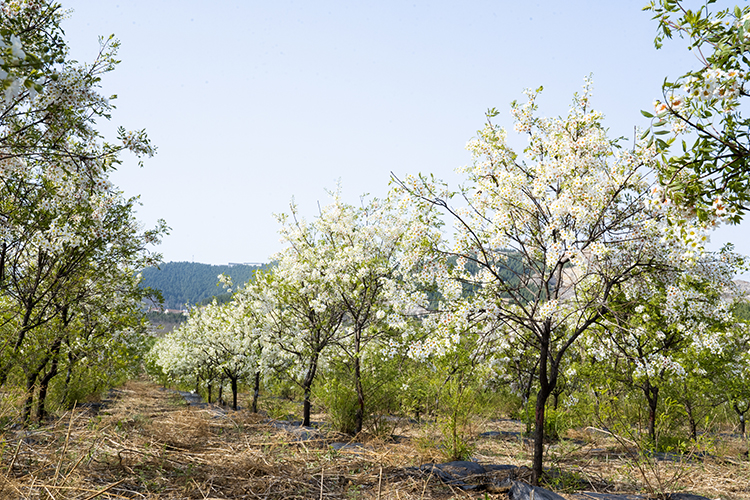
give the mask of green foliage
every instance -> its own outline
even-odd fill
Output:
[[[473,406],[470,392],[456,387],[450,394],[449,406],[447,415],[442,415],[439,419],[439,426],[442,436],[439,445],[442,453],[446,461],[469,460],[475,448],[474,437],[471,425],[471,421]]]
[[[747,34],[750,27],[748,6],[711,11],[712,0],[695,6],[676,0],[654,0],[646,7],[659,24],[655,45],[659,49],[666,39],[671,39],[675,35],[688,40],[690,51],[699,56],[700,68],[686,73],[673,80],[665,80],[662,91],[666,102],[656,108],[655,115],[647,112],[642,113],[652,120],[652,140],[660,151],[664,153],[659,170],[660,181],[670,189],[671,199],[697,212],[703,220],[715,216],[717,208],[721,209],[733,224],[739,222],[750,198],[750,119],[742,116],[743,100],[748,94],[742,90],[750,64],[747,54]],[[670,149],[680,136],[674,130],[690,132],[681,142],[682,152],[676,154]]]
[[[586,489],[591,484],[584,475],[575,471],[562,470],[554,468],[546,472],[542,479],[541,483],[543,486],[556,492],[565,492],[572,493],[580,491],[582,489]]]
[[[291,400],[284,397],[273,396],[275,397],[262,397],[259,403],[261,411],[265,412],[269,418],[280,420],[294,420],[297,416],[299,412],[299,408],[298,404]]]
[[[571,420],[568,414],[568,412],[563,409],[555,409],[549,406],[545,411],[545,438],[551,442],[558,441],[563,437],[565,433],[570,427]]]
[[[368,361],[369,369],[365,371],[365,375],[362,380],[364,389],[366,406],[364,426],[369,433],[384,438],[390,437],[394,427],[392,416],[407,416],[407,407],[403,404],[410,400],[408,387],[404,383],[407,379],[404,372],[408,370],[407,360],[397,357],[387,359],[373,359]],[[373,356],[379,358],[378,353]]]
[[[465,424],[462,419],[456,418],[454,413],[446,422],[442,428],[443,438],[440,444],[441,451],[446,461],[456,461],[469,460],[476,447],[473,441],[473,437],[467,434]]]
[[[352,379],[344,372],[338,372],[328,376],[323,383],[319,384],[314,393],[317,400],[321,401],[327,412],[331,427],[336,431],[348,434],[355,434],[357,425],[356,416],[356,412],[359,405],[356,392],[353,387]]]
[[[439,410],[437,422],[442,438],[439,443],[441,451],[446,460],[467,460],[474,450],[473,418],[482,406],[483,399],[480,385],[483,381],[482,370],[473,356],[471,348],[473,343],[470,338],[465,338],[454,352],[446,354],[443,358],[435,360],[436,372],[431,382],[437,384],[434,388]]]

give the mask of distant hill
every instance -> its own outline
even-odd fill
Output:
[[[164,300],[164,307],[170,309],[180,309],[186,304],[193,305],[207,300],[214,296],[225,294],[226,290],[221,286],[217,286],[218,280],[217,275],[225,274],[231,277],[235,285],[243,285],[249,281],[257,270],[267,268],[269,264],[253,265],[243,264],[215,265],[187,262],[167,262],[155,267],[146,268],[142,272],[143,280],[141,286],[161,290]]]

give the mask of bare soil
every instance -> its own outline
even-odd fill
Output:
[[[187,405],[180,395],[144,381],[133,381],[116,390],[104,406],[89,405],[66,412],[57,419],[33,429],[10,428],[0,438],[0,498],[35,499],[295,499],[506,499],[508,494],[499,485],[510,475],[521,480],[528,478],[529,444],[522,436],[523,427],[515,421],[478,422],[474,459],[482,464],[503,464],[519,466],[511,472],[501,471],[486,474],[470,492],[444,483],[421,464],[445,461],[435,446],[430,426],[398,421],[393,432],[397,438],[362,435],[356,438],[324,430],[307,431],[245,411],[234,412],[213,406]],[[748,442],[732,437],[717,442],[714,453],[700,458],[670,457],[638,466],[611,435],[591,429],[568,433],[567,438],[549,446],[546,463],[552,467],[547,486],[567,498],[575,498],[573,491],[646,493],[657,488],[689,492],[723,500],[750,500],[750,463],[745,455]]]

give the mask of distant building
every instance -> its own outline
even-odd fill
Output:
[[[175,314],[181,314],[187,316],[189,315],[189,311],[186,309],[164,309],[164,314],[172,313]]]

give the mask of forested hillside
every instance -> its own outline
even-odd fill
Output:
[[[142,272],[142,286],[160,290],[164,299],[164,307],[172,309],[182,308],[185,304],[195,304],[215,296],[226,293],[225,289],[218,285],[217,275],[224,274],[230,276],[235,284],[240,285],[250,280],[256,270],[262,269],[268,265],[257,266],[241,264],[233,265],[215,265],[187,262],[168,262],[155,267],[146,268]]]

